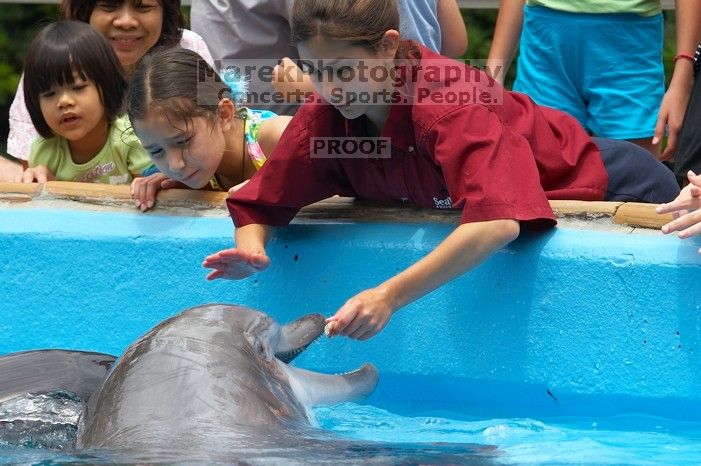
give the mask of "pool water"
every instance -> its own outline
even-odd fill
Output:
[[[698,292],[701,274],[698,240],[684,241],[650,232],[635,234],[618,231],[561,228],[541,234],[525,234],[467,276],[461,277],[398,313],[380,335],[365,343],[339,338],[317,342],[294,363],[299,367],[328,373],[349,371],[368,361],[378,366],[381,380],[374,394],[363,403],[315,409],[320,427],[331,435],[322,439],[329,448],[326,457],[306,452],[272,452],[255,458],[261,464],[396,464],[411,456],[418,464],[493,462],[509,464],[701,464],[701,303]],[[451,232],[451,225],[383,223],[367,224],[307,220],[278,231],[268,247],[274,264],[265,273],[241,282],[204,281],[203,257],[231,245],[232,230],[230,218],[149,215],[57,209],[0,209],[0,354],[42,348],[77,349],[117,354],[159,321],[192,306],[210,302],[238,303],[263,310],[283,324],[309,312],[333,313],[351,295],[376,284],[422,257]],[[0,463],[30,464],[139,462],[132,458],[37,449],[30,441],[25,448],[9,445],[0,448]],[[343,457],[347,450],[332,449],[339,437],[361,442],[357,458]],[[391,454],[372,457],[373,441],[388,443]],[[147,462],[176,462],[179,458],[166,455],[146,458]],[[497,447],[471,453],[471,444]],[[51,441],[64,442],[65,429]]]
[[[319,435],[322,447],[316,449],[313,454],[308,451],[258,451],[253,454],[236,451],[226,462],[239,461],[243,464],[339,464],[374,461],[378,464],[474,464],[478,460],[486,463],[554,465],[562,464],[695,465],[701,463],[701,423],[676,421],[642,415],[617,416],[609,418],[570,418],[541,420],[525,418],[499,419],[480,419],[457,413],[434,413],[430,415],[404,416],[370,405],[345,403],[335,406],[314,409],[318,426],[325,431]],[[43,426],[32,429],[11,420],[10,410],[20,408],[26,412],[28,403],[36,408],[40,401],[23,399],[20,406],[3,403],[0,412],[0,463],[5,464],[84,464],[103,463],[137,464],[145,459],[152,463],[182,460],[179,454],[174,458],[155,453],[151,456],[135,458],[124,454],[92,452],[87,454],[73,451],[68,445],[75,432],[74,424],[81,407],[68,397],[62,396]],[[357,441],[353,449],[357,457],[340,459],[334,456],[334,443],[341,438]],[[11,426],[32,433],[23,437],[13,436]],[[373,449],[374,444],[392,446],[381,450],[381,458]],[[324,458],[324,441],[328,442],[328,459]],[[484,445],[485,451],[480,453],[474,446]],[[461,448],[466,445],[469,452],[462,453]]]
[[[551,465],[562,464],[701,465],[701,422],[682,422],[648,416],[619,416],[608,418],[569,418],[544,420],[523,418],[499,419],[479,419],[454,413],[438,413],[428,416],[401,416],[373,406],[362,406],[349,403],[333,407],[319,408],[315,410],[320,426],[351,438],[370,441],[407,442],[471,443],[497,446],[495,462],[506,464],[526,464]]]

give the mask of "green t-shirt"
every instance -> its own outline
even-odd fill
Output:
[[[128,184],[136,177],[148,174],[152,171],[152,163],[149,156],[131,128],[131,125],[126,115],[115,120],[110,129],[106,143],[97,155],[87,163],[77,164],[73,162],[67,139],[58,136],[46,139],[39,136],[32,145],[29,161],[29,167],[44,165],[53,173],[57,181],[66,181],[87,182],[109,184]]]
[[[653,16],[661,13],[661,0],[527,0],[527,5],[534,6],[542,6],[556,10],[577,13],[632,13],[644,16]]]

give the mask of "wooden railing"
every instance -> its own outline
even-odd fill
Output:
[[[53,208],[57,205],[76,204],[136,212],[128,185],[108,185],[96,183],[82,183],[53,181],[45,183],[0,183],[0,207],[24,205],[30,207]],[[461,215],[461,210],[424,209],[399,203],[376,203],[364,201],[355,201],[351,198],[334,197],[303,208],[297,218],[314,219],[332,219],[337,221],[419,223],[423,222],[458,223]],[[660,215],[655,212],[656,205],[628,202],[576,201],[552,200],[549,204],[559,219],[572,219],[594,223],[605,226],[624,225],[634,228],[645,228],[658,229],[673,219],[671,214]],[[168,189],[158,192],[154,213],[181,215],[185,214],[182,209],[189,209],[194,212],[208,210],[223,216],[228,215],[225,204],[226,192],[174,189]]]

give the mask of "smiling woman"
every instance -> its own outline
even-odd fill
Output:
[[[115,52],[120,63],[129,75],[144,55],[155,46],[179,45],[183,48],[195,51],[206,61],[211,64],[213,59],[206,45],[200,36],[184,28],[185,20],[180,10],[181,0],[63,0],[60,9],[62,18],[87,22],[106,37]],[[22,78],[10,110],[9,121],[10,130],[7,143],[7,153],[27,163],[30,152],[31,144],[38,136],[30,117],[21,91],[23,84]]]
[[[180,0],[145,0],[136,2],[80,0],[64,0],[61,7],[62,14],[65,19],[76,19],[88,23],[104,35],[109,41],[125,70],[130,73],[141,58],[155,45],[176,45],[182,36],[184,21],[180,8]]]

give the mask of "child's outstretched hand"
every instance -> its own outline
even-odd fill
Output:
[[[213,280],[219,278],[229,279],[233,280],[242,279],[261,271],[265,270],[270,264],[270,258],[263,252],[251,252],[233,248],[220,251],[205,258],[203,266],[214,270],[207,275],[207,280]]]
[[[680,238],[687,238],[691,236],[701,234],[701,175],[697,175],[690,171],[687,174],[690,183],[684,188],[676,199],[668,203],[662,204],[656,208],[656,212],[660,214],[667,213],[672,213],[676,219],[662,226],[662,231],[666,234],[677,231]]]
[[[14,181],[18,183],[30,183],[34,182],[43,183],[54,180],[54,175],[46,166],[41,165],[26,169],[23,173],[16,176]]]
[[[131,184],[131,195],[134,200],[135,206],[144,212],[154,206],[157,192],[163,189],[167,189],[181,187],[187,187],[183,184],[171,179],[162,173],[158,172],[147,176],[134,178]]]

